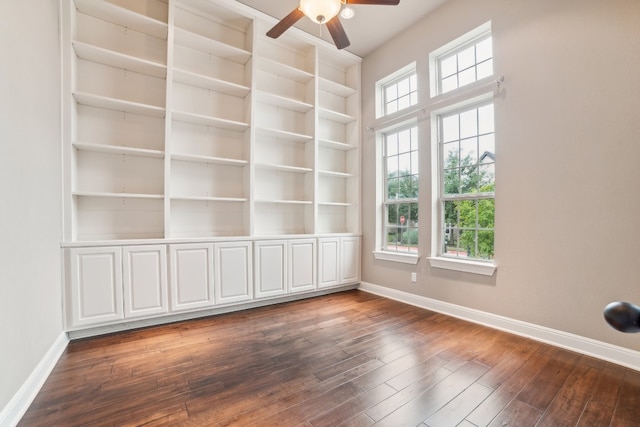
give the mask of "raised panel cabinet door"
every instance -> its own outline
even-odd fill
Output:
[[[225,242],[214,244],[215,249],[216,293],[216,299],[218,304],[223,304],[247,301],[253,299],[252,278],[252,251],[250,242]]]
[[[301,240],[293,240],[288,242],[288,279],[290,292],[299,292],[310,291],[316,289],[316,239],[303,239]]]
[[[331,287],[339,284],[340,260],[340,238],[322,238],[318,240],[318,284],[319,288]]]
[[[177,244],[170,246],[171,294],[171,311],[178,311],[189,310],[212,307],[214,303],[213,245],[214,244]]]
[[[341,273],[340,280],[340,284],[357,283],[360,279],[360,237],[343,237],[341,240],[341,264],[340,269]]]
[[[70,250],[70,264],[71,272],[70,276],[72,313],[72,320],[73,326],[82,326],[117,321],[123,319],[122,259],[121,247],[101,247],[99,248],[79,248]]]
[[[152,245],[150,246],[123,247],[123,274],[124,296],[124,312],[125,318],[130,318],[167,313],[168,309],[168,295],[166,261],[166,245]]]
[[[255,298],[261,298],[287,294],[287,241],[258,241],[254,243],[255,277]]]

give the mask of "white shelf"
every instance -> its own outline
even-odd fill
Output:
[[[151,158],[157,158],[162,159],[165,155],[164,151],[157,150],[143,149],[123,146],[99,144],[92,143],[74,142],[73,145],[78,150],[94,152],[100,152],[110,154],[119,154],[128,155]]]
[[[352,178],[354,175],[350,173],[337,172],[335,171],[319,170],[321,171],[318,171],[319,175],[332,177],[343,178]]]
[[[305,113],[313,109],[313,105],[300,100],[295,99],[282,96],[268,92],[264,91],[256,91],[256,98],[259,102],[263,102],[269,104],[274,105],[291,110],[303,113]]]
[[[174,68],[173,73],[174,81],[196,87],[213,90],[219,92],[238,97],[244,97],[249,94],[251,88],[230,82],[210,77],[184,70]]]
[[[267,58],[259,58],[257,68],[264,71],[295,81],[302,83],[306,83],[313,79],[314,75],[304,70],[290,66],[286,64]]]
[[[244,131],[249,128],[249,124],[245,123],[221,118],[186,112],[172,111],[172,119],[175,120],[195,124],[209,126],[238,131]]]
[[[352,123],[356,121],[356,117],[336,111],[335,111],[320,107],[318,110],[321,117],[330,120],[345,124]]]
[[[266,199],[261,199],[259,200],[255,200],[256,203],[267,204],[279,204],[300,205],[312,205],[313,203],[312,201],[302,200],[286,200]]]
[[[194,201],[218,202],[222,202],[239,203],[245,202],[249,199],[245,198],[240,198],[218,197],[210,197],[202,196],[204,197],[190,196],[172,196],[170,200]]]
[[[225,58],[241,64],[246,64],[252,56],[251,52],[218,41],[180,28],[175,28],[175,43],[211,54],[215,56]]]
[[[215,157],[198,155],[184,154],[172,154],[170,159],[174,160],[203,163],[224,165],[235,166],[245,166],[249,163],[245,160],[240,160],[236,159]]]
[[[318,205],[323,206],[330,206],[347,207],[355,205],[353,203],[335,202],[318,202]]]
[[[357,90],[353,88],[331,80],[324,78],[319,78],[319,86],[320,90],[323,90],[346,98],[357,93]]]
[[[167,70],[166,65],[140,58],[124,54],[106,49],[79,41],[72,42],[76,54],[79,58],[123,69],[128,70],[155,77],[162,78],[166,78]]]
[[[129,113],[157,117],[165,117],[165,109],[161,107],[129,101],[81,92],[74,92],[73,96],[79,104],[84,105]]]
[[[127,28],[161,39],[166,40],[168,32],[168,25],[165,23],[108,2],[100,0],[74,0],[77,9],[81,12],[120,26]]]
[[[344,151],[348,151],[355,150],[357,147],[353,145],[341,142],[324,139],[319,139],[318,142],[321,147]]]
[[[124,198],[147,199],[163,199],[164,195],[152,194],[121,193],[99,192],[91,192],[81,191],[79,192],[73,192],[72,195],[76,197],[90,197],[113,198]]]
[[[263,169],[279,171],[297,173],[303,174],[308,173],[314,170],[310,168],[285,165],[270,164],[262,163],[256,163],[255,166],[256,168]]]
[[[281,139],[297,142],[307,142],[313,140],[313,136],[291,132],[283,130],[270,128],[259,127],[255,129],[259,133]]]

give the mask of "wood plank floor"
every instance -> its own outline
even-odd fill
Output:
[[[71,342],[19,426],[371,426],[612,426],[640,426],[640,373],[626,368],[358,291],[350,291],[317,298],[157,327]]]

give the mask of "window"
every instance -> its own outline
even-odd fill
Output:
[[[418,103],[418,87],[415,62],[408,65],[377,82],[376,87],[376,117],[379,118],[393,114],[405,109]]]
[[[400,252],[417,253],[418,249],[418,221],[419,217],[418,204],[418,188],[419,178],[418,155],[418,130],[416,125],[412,125],[382,133],[383,143],[384,185],[385,190],[384,201],[385,220],[383,233],[384,239],[383,250]]]
[[[442,240],[439,250],[441,256],[481,260],[492,260],[494,253],[495,178],[495,148],[493,103],[464,108],[438,116],[439,154],[439,185],[440,235]]]

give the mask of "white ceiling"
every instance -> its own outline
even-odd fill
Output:
[[[352,5],[356,13],[351,20],[340,19],[351,42],[350,46],[345,49],[359,56],[364,57],[388,40],[445,2],[447,0],[400,0],[400,4],[396,6],[362,5]],[[236,0],[279,20],[299,6],[299,0]],[[315,36],[319,36],[324,39],[333,43],[325,27],[317,24],[305,17],[294,26]]]

